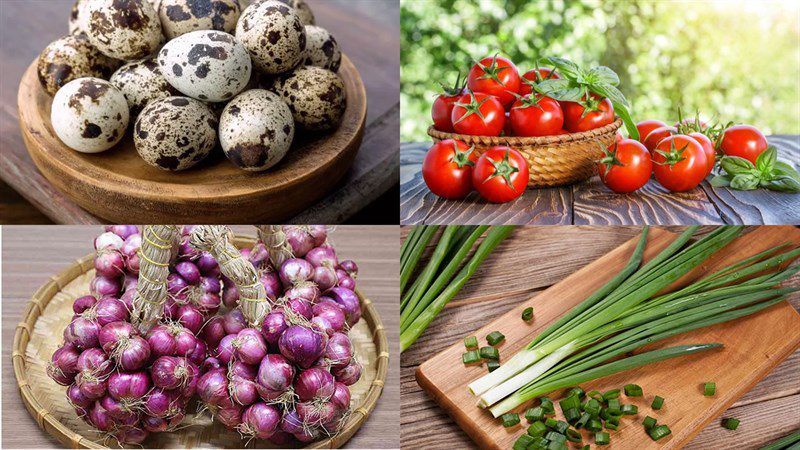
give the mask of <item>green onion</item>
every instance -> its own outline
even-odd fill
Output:
[[[623,405],[621,411],[623,415],[635,415],[638,413],[638,409],[637,405],[627,404]]]
[[[555,413],[554,404],[553,404],[551,399],[547,397],[541,397],[540,400],[540,405],[543,409],[546,415],[547,414],[553,414]]]
[[[519,414],[515,413],[507,413],[502,416],[501,419],[503,426],[507,428],[514,426],[520,423],[520,419]]]
[[[489,344],[489,345],[494,346],[498,344],[503,341],[505,337],[501,332],[497,331],[493,331],[488,336],[487,334],[486,339]]]
[[[587,430],[593,432],[598,432],[602,430],[602,423],[600,420],[596,419],[590,419],[586,427]]]
[[[568,391],[567,396],[571,396],[573,395],[577,396],[580,400],[583,400],[586,396],[586,392],[585,394],[584,390],[579,387],[573,387]]]
[[[479,352],[481,357],[485,359],[495,360],[499,360],[499,351],[493,347],[486,346],[480,348]]]
[[[590,450],[590,445],[585,445],[580,449],[583,450]]]
[[[800,429],[795,431],[763,447],[758,450],[795,450],[797,446],[791,446],[800,441]]]
[[[539,406],[540,407],[529,408],[525,413],[525,418],[530,422],[540,421],[544,419],[545,414],[543,408]]]
[[[611,399],[610,401],[609,399],[607,410],[610,415],[617,415],[617,416],[622,414],[621,407],[621,405],[619,399]]]
[[[664,402],[664,398],[663,398],[659,396],[655,396],[653,401],[651,405],[651,408],[655,410],[660,410],[663,406]]]
[[[602,396],[605,401],[618,398],[620,395],[620,390],[618,389],[615,389],[605,392]]]
[[[568,410],[566,409],[579,408],[580,406],[580,401],[577,395],[571,395],[559,401],[559,405],[562,410],[562,412]]]
[[[591,416],[596,417],[599,415],[601,407],[599,402],[595,399],[591,399],[586,402],[585,408],[584,406],[584,411],[590,414]]]
[[[595,435],[595,444],[598,445],[608,445],[610,442],[610,437],[609,433],[605,432],[597,432]]]
[[[481,361],[481,357],[478,351],[476,350],[472,350],[466,352],[462,354],[462,360],[464,364],[473,364]]]
[[[566,440],[564,439],[563,441],[559,440],[551,441],[546,448],[546,450],[567,450],[568,448],[566,444]]]
[[[604,423],[609,424],[619,425],[621,416],[617,416],[613,417],[609,417],[608,419],[606,419]]]
[[[582,440],[582,434],[573,429],[567,429],[566,432],[566,437],[568,441],[575,443],[581,442]]]
[[[555,425],[554,430],[560,434],[564,434],[569,427],[569,423],[562,421],[558,420]]]
[[[466,348],[469,349],[473,349],[478,347],[478,342],[477,337],[473,336],[472,336],[465,338],[464,343]]]
[[[574,426],[577,428],[581,428],[586,426],[592,417],[589,413],[584,412]]]
[[[405,287],[411,276],[428,243],[436,232],[439,227],[431,226],[423,226],[414,228],[420,228],[420,233],[413,244],[413,248],[409,252],[406,261],[406,265],[401,266],[401,278],[400,276],[401,295],[404,291]],[[407,241],[411,240],[411,235],[409,235],[406,240]]]
[[[548,418],[545,420],[545,424],[547,427],[552,429],[556,427],[558,422],[556,419],[552,418]]]
[[[657,425],[649,430],[648,434],[655,442],[671,434],[671,429],[666,425]]]
[[[643,395],[643,391],[641,387],[639,385],[633,384],[629,384],[624,386],[624,391],[626,396],[633,397],[639,397]]]
[[[619,426],[619,424],[611,421],[607,421],[603,423],[605,428],[610,430],[617,431]]]
[[[708,382],[704,384],[704,396],[714,396],[716,391],[716,386],[714,382]]]
[[[532,307],[528,307],[523,310],[521,317],[523,321],[530,321],[533,317],[533,309]]]
[[[489,361],[487,364],[488,371],[491,372],[495,370],[500,367],[500,366],[499,362],[495,361]]]
[[[543,450],[547,448],[549,441],[542,436],[532,437],[533,441],[528,445],[527,450]]]
[[[648,431],[654,427],[655,427],[657,423],[656,419],[650,416],[646,416],[642,423],[643,423],[644,429]]]
[[[526,434],[524,434],[517,439],[513,445],[512,450],[525,450],[534,442],[533,437]]]
[[[544,437],[550,441],[553,442],[566,442],[566,436],[563,434],[556,431],[549,431]]]
[[[597,390],[592,390],[587,393],[587,396],[598,401],[599,402],[604,402],[604,400],[601,392]]]
[[[741,422],[737,419],[733,418],[728,418],[723,421],[723,427],[730,430],[736,430]]]
[[[570,408],[565,411],[564,410],[564,415],[567,422],[571,424],[575,424],[579,419],[581,415],[581,411],[577,408]]]
[[[534,437],[539,436],[543,436],[547,432],[547,428],[543,422],[539,421],[535,421],[527,428],[527,432],[529,435]]]

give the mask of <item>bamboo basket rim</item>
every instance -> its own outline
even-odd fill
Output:
[[[605,126],[582,132],[558,135],[522,137],[518,136],[481,136],[452,133],[443,132],[430,125],[427,132],[430,137],[440,140],[449,139],[453,139],[469,143],[476,143],[486,145],[499,145],[503,144],[512,147],[522,147],[551,146],[589,141],[599,136],[615,132],[621,128],[622,124],[622,119],[617,117],[615,121]]]
[[[73,280],[94,268],[93,259],[95,254],[89,254],[78,259],[56,275],[52,275],[31,297],[24,310],[22,319],[16,327],[12,347],[11,359],[18,390],[26,407],[41,429],[71,448],[110,448],[81,435],[73,431],[56,419],[54,415],[47,410],[34,395],[27,378],[25,356],[30,338],[36,322],[42,315],[46,307],[53,297]],[[361,404],[353,408],[346,424],[339,433],[322,440],[313,442],[301,448],[339,448],[348,441],[363,424],[374,409],[384,387],[388,373],[388,365],[390,356],[386,332],[379,314],[372,301],[363,295],[357,287],[355,291],[361,301],[362,317],[367,323],[372,335],[372,340],[376,347],[377,357],[376,376],[366,393]],[[236,234],[234,243],[238,246],[255,244],[256,239],[252,237]]]

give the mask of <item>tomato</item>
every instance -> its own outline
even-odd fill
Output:
[[[507,111],[503,114],[505,115],[505,119],[503,132],[503,136],[513,136],[513,131],[511,127],[511,122],[509,118],[509,112]]]
[[[614,143],[606,152],[604,157],[598,161],[598,172],[603,183],[613,191],[619,193],[629,193],[637,190],[646,184],[650,178],[652,171],[652,164],[650,152],[640,142],[630,139],[623,139],[622,141]]]
[[[504,57],[495,55],[494,57],[488,57],[484,58],[478,62],[470,69],[467,80],[467,85],[470,90],[494,96],[505,106],[510,105],[515,99],[514,94],[518,93],[520,86],[520,77],[516,66],[508,59]]]
[[[547,79],[558,79],[561,77],[555,71],[548,68],[541,68],[537,69],[531,69],[522,75],[521,83],[519,93],[522,97],[529,94],[533,91],[533,85]]]
[[[659,142],[668,137],[672,135],[677,133],[677,129],[674,127],[668,126],[664,126],[655,129],[646,136],[642,142],[648,150],[652,152]]]
[[[491,202],[498,203],[508,202],[521,196],[526,188],[529,178],[527,162],[519,152],[507,146],[496,146],[490,148],[480,156],[473,170],[472,183],[474,187],[483,198]]]
[[[538,94],[533,97],[529,95],[521,98],[514,102],[509,114],[509,119],[511,123],[511,128],[514,136],[545,136],[554,134],[563,127],[564,121],[563,113],[558,102],[551,98]]]
[[[423,179],[430,190],[439,197],[454,199],[464,198],[472,189],[472,171],[478,156],[473,147],[469,147],[463,142],[451,139],[446,139],[433,145],[426,154],[422,167]]]
[[[652,119],[648,120],[641,121],[636,124],[636,127],[639,133],[639,142],[644,143],[645,138],[647,137],[649,133],[658,128],[668,126],[664,122],[657,120]]]
[[[463,83],[460,83],[460,76],[458,76],[455,87],[449,87],[442,84],[443,92],[436,97],[433,103],[431,113],[435,128],[440,131],[451,133],[454,131],[451,118],[452,111],[454,104],[460,96],[464,94],[464,90]]]
[[[653,154],[654,174],[660,184],[671,191],[681,192],[693,189],[705,178],[707,171],[707,161],[703,148],[694,138],[684,135],[674,135],[662,140],[655,148]]]
[[[614,121],[614,111],[611,102],[606,98],[601,99],[591,95],[590,99],[579,102],[571,102],[565,101],[561,103],[565,121],[564,128],[573,133],[587,131],[607,125]]]
[[[710,174],[715,164],[716,160],[716,156],[714,146],[711,140],[707,136],[702,133],[698,132],[693,132],[688,134],[688,136],[692,137],[700,144],[704,151],[707,161],[708,166],[707,169],[706,176]]]
[[[503,130],[505,121],[505,111],[502,105],[497,98],[483,93],[477,93],[469,92],[461,96],[455,104],[451,114],[451,118],[455,132],[461,134],[488,136],[499,136]]]
[[[615,143],[619,143],[620,142],[624,139],[625,139],[621,133],[619,132],[618,131],[615,135]]]
[[[768,146],[766,139],[762,133],[755,127],[748,125],[737,125],[727,128],[724,132],[719,147],[726,156],[736,156],[744,158],[755,164],[757,158]]]

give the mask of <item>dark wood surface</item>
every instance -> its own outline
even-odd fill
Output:
[[[405,449],[465,449],[476,448],[471,440],[417,384],[413,373],[421,363],[540,292],[640,233],[641,227],[543,226],[520,228],[493,252],[489,259],[502,259],[504,264],[483,264],[458,295],[452,299],[412,347],[401,355],[401,440]],[[740,418],[741,426],[734,432],[723,428],[719,422],[713,421],[685,447],[692,450],[734,448],[738,450],[754,449],[785,435],[798,428],[798,405],[800,401],[800,349],[789,357],[720,416]],[[800,309],[800,295],[792,294],[790,302],[796,309]],[[795,276],[787,285],[800,286],[800,277]],[[400,234],[404,238],[410,228],[404,227]],[[672,231],[681,231],[683,227],[666,227]],[[713,228],[703,227],[699,233],[706,233]]]
[[[751,191],[735,191],[728,188],[714,188],[705,180],[699,187],[685,193],[670,193],[652,179],[643,189],[631,194],[616,194],[605,187],[597,176],[577,185],[547,189],[528,189],[519,199],[503,204],[493,204],[483,201],[474,191],[464,200],[447,200],[437,197],[428,190],[421,175],[421,163],[431,143],[403,143],[400,150],[401,179],[400,218],[402,224],[443,224],[447,223],[470,224],[526,224],[549,225],[558,224],[603,225],[656,224],[665,225],[700,224],[800,224],[800,195],[769,191],[762,189]],[[800,169],[800,136],[768,136],[769,142],[777,147],[780,159]]]
[[[367,127],[362,147],[352,168],[344,175],[344,179],[330,195],[301,215],[298,219],[309,218],[328,223],[334,218],[342,221],[374,202],[397,183],[397,154],[399,118],[399,2],[395,0],[376,1],[368,0],[309,0],[319,25],[329,29],[336,37],[342,49],[353,61],[362,76],[368,95]],[[0,111],[0,177],[46,216],[58,223],[95,223],[100,221],[79,207],[51,185],[36,169],[22,142],[17,118],[16,99],[18,85],[25,69],[48,43],[67,33],[67,19],[72,0],[29,1],[25,0],[1,0],[0,5],[0,97],[2,104]],[[369,222],[396,223],[397,214],[382,205],[372,205],[371,211],[382,216]]]
[[[79,258],[92,252],[92,238],[103,230],[95,226],[4,226],[2,230],[3,237],[2,348],[2,446],[6,448],[57,448],[60,443],[39,428],[35,420],[24,407],[16,386],[16,381],[11,364],[11,348],[15,329],[20,320],[26,303],[34,292],[51,277]],[[399,417],[399,290],[397,279],[399,268],[399,231],[397,226],[338,226],[330,235],[339,255],[354,259],[359,265],[358,287],[374,302],[386,330],[390,354],[389,370],[384,390],[369,418],[344,448],[396,448],[400,446],[398,425]],[[255,229],[247,226],[234,226],[234,232],[255,237]]]

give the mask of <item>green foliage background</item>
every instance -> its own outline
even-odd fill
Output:
[[[406,141],[428,141],[426,130],[430,123],[430,105],[439,88],[437,81],[453,83],[459,70],[465,75],[473,60],[499,52],[511,58],[522,72],[528,70],[537,56],[562,56],[584,65],[605,65],[617,72],[621,80],[620,88],[633,105],[632,113],[635,121],[654,118],[670,121],[676,120],[678,107],[693,114],[698,108],[702,117],[753,124],[767,134],[800,134],[800,1],[698,1],[507,0],[401,0],[401,140]]]

